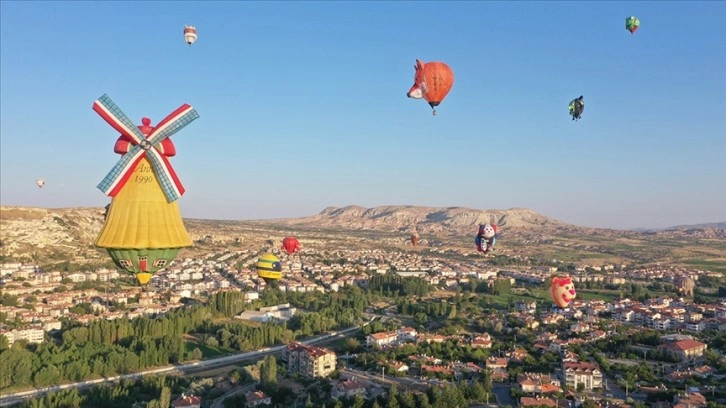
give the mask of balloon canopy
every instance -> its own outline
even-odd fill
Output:
[[[552,278],[550,292],[551,297],[554,303],[561,308],[565,308],[576,298],[576,292],[574,284],[570,276],[556,276]]]
[[[184,33],[184,37],[186,42],[189,46],[193,45],[196,42],[197,38],[197,31],[195,27],[196,26],[185,26],[183,33]]]
[[[632,34],[639,29],[640,22],[638,18],[634,16],[629,16],[631,17],[626,18],[626,30],[630,32]]]
[[[43,188],[43,187],[45,184],[45,180],[43,179],[37,179],[35,182],[35,183],[39,188]]]
[[[410,98],[426,100],[433,109],[433,114],[436,114],[435,107],[439,105],[445,98],[452,88],[454,81],[454,75],[452,70],[445,62],[434,62],[424,63],[420,60],[416,60],[414,80],[414,83],[406,95]]]
[[[299,251],[301,250],[300,244],[297,238],[293,236],[288,236],[283,239],[282,245],[282,249],[284,249],[287,253],[289,255]]]
[[[264,279],[268,283],[278,280],[282,278],[282,266],[280,260],[273,253],[264,253],[257,261],[255,265],[259,277]]]

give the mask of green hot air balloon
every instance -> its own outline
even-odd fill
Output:
[[[632,34],[639,28],[640,22],[638,18],[634,16],[629,16],[631,17],[626,18],[626,30],[630,32],[632,36]]]

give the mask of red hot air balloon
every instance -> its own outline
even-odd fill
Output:
[[[442,62],[433,62],[425,63],[416,59],[414,83],[406,95],[410,98],[426,100],[433,109],[433,114],[436,114],[435,107],[441,103],[452,88],[454,80],[454,76],[453,72],[449,66]]]
[[[286,251],[288,255],[292,254],[292,253],[300,251],[301,248],[299,242],[297,238],[293,236],[289,236],[284,238],[282,244],[282,248]]]

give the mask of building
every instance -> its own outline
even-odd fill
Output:
[[[246,408],[256,407],[262,405],[271,405],[271,397],[267,396],[264,392],[260,391],[254,392],[249,392],[245,394],[246,402]]]
[[[7,339],[10,346],[15,342],[21,340],[26,340],[30,343],[42,343],[44,340],[44,330],[35,328],[28,328],[24,329],[7,330],[7,331],[0,330],[0,335],[5,335]]]
[[[707,344],[694,340],[686,339],[688,340],[683,340],[666,343],[660,346],[663,350],[665,352],[681,360],[695,359],[703,356],[706,349],[707,349]]]
[[[198,396],[186,396],[182,395],[182,397],[178,399],[171,402],[171,407],[176,408],[200,408],[202,403],[202,398]]]
[[[565,362],[563,365],[563,372],[565,379],[565,385],[571,389],[577,390],[581,383],[584,388],[584,390],[591,391],[594,389],[602,388],[602,373],[599,367],[596,363],[584,362]]]
[[[299,373],[309,377],[326,377],[336,369],[336,363],[337,357],[335,353],[329,349],[310,346],[295,342],[292,342],[283,350],[282,361],[287,364],[288,372],[295,373]]]
[[[398,332],[380,332],[378,333],[373,333],[368,336],[366,341],[368,346],[372,346],[381,347],[388,345],[393,345],[398,343]]]
[[[361,382],[355,380],[347,379],[337,383],[331,392],[331,393],[334,398],[339,398],[343,396],[349,398],[354,397],[357,395],[366,396],[366,389],[365,385]]]

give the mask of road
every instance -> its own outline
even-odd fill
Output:
[[[390,376],[347,368],[342,368],[338,371],[347,375],[348,376],[367,380],[371,382],[381,383],[389,385],[396,385],[400,391],[413,390],[424,392],[432,385],[427,381],[423,381],[407,377],[400,377]]]
[[[509,384],[500,384],[496,383],[492,385],[492,392],[495,396],[497,405],[502,406],[508,405],[513,407],[519,405],[511,397],[510,393],[511,385]]]
[[[222,405],[225,399],[239,393],[246,393],[250,391],[254,390],[256,384],[248,384],[248,385],[237,387],[224,394],[213,401],[211,408],[222,408]]]
[[[105,378],[95,379],[81,382],[65,384],[26,391],[0,395],[0,407],[6,407],[21,402],[26,399],[39,397],[49,393],[69,389],[85,389],[103,383],[117,382],[124,379],[136,379],[148,375],[155,375],[176,372],[189,373],[236,364],[245,361],[262,359],[267,355],[281,352],[286,346],[282,345],[254,351],[183,364],[166,366],[140,372]],[[359,325],[349,328],[314,337],[300,342],[309,345],[318,344],[334,338],[345,337],[349,334],[360,329]],[[376,318],[375,316],[362,325],[364,326],[369,324]]]

